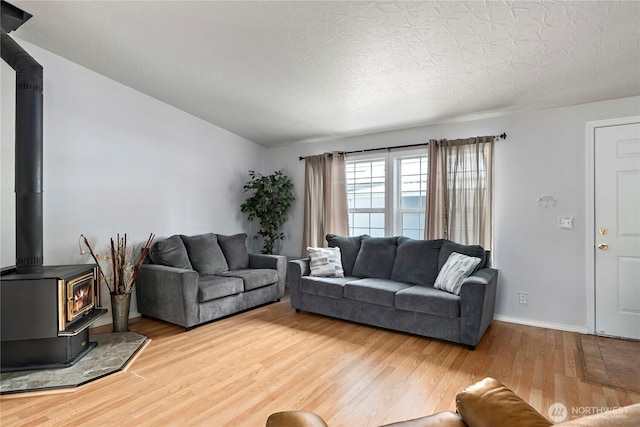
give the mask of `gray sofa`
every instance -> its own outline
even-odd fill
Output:
[[[155,243],[150,249],[148,262],[143,265],[136,280],[138,310],[141,314],[179,325],[189,329],[197,325],[278,300],[284,295],[286,268],[286,257],[277,255],[249,254],[246,247],[246,233],[227,236],[209,233],[195,236],[175,235]]]
[[[446,240],[416,240],[403,237],[373,238],[368,236],[344,237],[329,234],[327,238],[330,247],[339,247],[344,277],[321,277],[311,276],[309,259],[289,261],[286,281],[291,294],[291,306],[298,311],[310,312],[375,326],[464,344],[473,350],[493,319],[497,285],[498,271],[489,267],[489,253],[479,246],[465,246]],[[471,275],[463,279],[458,295],[434,287],[434,281],[453,252],[481,259]]]

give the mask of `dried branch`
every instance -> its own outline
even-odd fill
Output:
[[[119,289],[118,284],[118,277],[116,265],[117,261],[113,238],[111,238],[110,241],[111,259],[112,263],[112,267],[113,287],[114,291],[112,292],[118,293]]]
[[[109,290],[112,294],[117,294],[130,293],[134,284],[138,273],[142,266],[155,236],[152,232],[143,247],[138,251],[141,245],[135,245],[131,248],[128,247],[128,241],[126,233],[123,237],[118,233],[115,240],[111,238],[110,243],[107,247],[108,256],[105,258],[110,262],[111,272],[110,280],[104,273],[99,263],[99,258],[92,249],[84,235],[81,235],[91,254],[98,266],[101,278],[105,281]],[[134,265],[133,257],[137,254],[137,258]]]
[[[93,250],[86,237],[82,234],[81,235],[81,236],[91,255],[98,267],[98,272],[99,270],[100,275],[106,284],[110,292],[112,292],[109,282],[102,269],[100,266],[98,258]]]
[[[140,253],[136,264],[134,270],[133,274],[132,283],[134,283],[138,273],[149,251],[151,245],[155,237],[154,233],[151,233],[146,243],[143,247]]]

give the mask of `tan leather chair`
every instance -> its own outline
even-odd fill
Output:
[[[442,412],[416,419],[389,424],[383,427],[499,427],[547,427],[553,425],[550,421],[512,391],[498,381],[492,378],[485,379],[466,388],[456,395],[456,404],[457,412]],[[615,410],[577,419],[569,420],[555,426],[570,427],[640,427],[640,403]],[[290,411],[272,414],[267,421],[267,427],[328,427],[324,420],[314,413],[302,411]]]

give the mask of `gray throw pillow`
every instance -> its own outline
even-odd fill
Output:
[[[349,237],[345,237],[327,233],[326,238],[329,247],[336,247],[340,248],[342,266],[345,276],[353,276],[353,269],[356,259],[361,247],[361,242],[363,237],[369,237],[365,235]]]
[[[447,261],[450,255],[454,252],[476,258],[480,258],[480,263],[475,267],[474,272],[485,266],[486,260],[486,256],[484,248],[479,245],[464,245],[447,240],[443,240],[438,260],[438,270],[440,271]]]
[[[438,275],[438,259],[443,240],[417,240],[405,237],[399,237],[397,248],[391,279],[418,285],[433,285]]]
[[[236,270],[249,268],[249,257],[246,242],[247,234],[243,233],[239,233],[231,236],[228,236],[217,234],[217,240],[227,262],[229,270]]]
[[[481,259],[476,257],[472,257],[455,252],[453,252],[445,263],[438,276],[434,284],[434,288],[446,291],[459,296],[463,281],[473,272],[481,261]]]
[[[374,238],[366,236],[362,240],[361,247],[356,259],[353,269],[353,275],[358,277],[390,279],[396,254],[397,244],[397,237]]]
[[[149,257],[153,263],[172,267],[188,269],[192,270],[193,269],[188,256],[186,248],[181,238],[177,234],[163,240],[160,240],[153,244],[149,252]]]
[[[189,256],[189,259],[194,269],[201,275],[213,275],[221,272],[228,271],[228,266],[223,253],[218,244],[216,236],[214,233],[201,234],[203,235],[189,236],[181,235]]]

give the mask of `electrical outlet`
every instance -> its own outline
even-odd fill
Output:
[[[524,292],[520,292],[518,293],[519,299],[519,303],[522,304],[528,304],[528,293]]]

